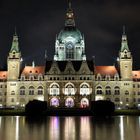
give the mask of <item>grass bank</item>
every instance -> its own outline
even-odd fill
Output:
[[[3,109],[1,110],[0,111],[0,116],[24,116],[25,114],[25,110],[23,109]]]
[[[114,115],[140,115],[140,110],[130,109],[126,109],[128,110],[115,110]]]

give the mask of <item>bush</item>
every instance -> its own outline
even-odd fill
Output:
[[[47,102],[46,101],[32,100],[34,101],[29,101],[29,102],[25,107],[25,111],[26,115],[42,115],[43,112],[47,110]]]
[[[98,100],[100,101],[95,101],[91,102],[91,110],[93,113],[93,115],[98,116],[110,116],[114,113],[115,109],[115,106],[113,102],[104,100]]]

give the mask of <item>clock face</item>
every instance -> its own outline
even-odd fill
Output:
[[[73,44],[70,42],[66,44],[66,47],[69,49],[73,49]]]

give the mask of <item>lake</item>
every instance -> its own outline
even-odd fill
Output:
[[[140,140],[140,117],[138,116],[117,116],[110,118],[103,119],[99,119],[92,117],[87,116],[75,117],[56,117],[56,116],[40,118],[28,118],[24,116],[0,116],[0,140]]]

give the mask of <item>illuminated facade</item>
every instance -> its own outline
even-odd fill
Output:
[[[62,29],[56,38],[55,45],[55,51],[54,58],[51,62],[46,59],[46,65],[42,66],[35,66],[34,62],[31,66],[26,66],[21,70],[21,52],[19,51],[18,38],[17,34],[14,35],[13,38],[12,46],[7,59],[7,71],[0,71],[0,105],[2,106],[13,107],[11,106],[23,107],[31,100],[35,99],[44,101],[47,101],[49,107],[81,108],[85,108],[90,106],[90,101],[99,100],[110,100],[114,102],[117,108],[139,107],[140,103],[140,71],[132,71],[133,61],[132,56],[127,43],[127,37],[124,30],[122,37],[122,41],[118,58],[118,66],[95,66],[94,60],[87,60],[86,58],[84,37],[82,33],[76,28],[75,24],[73,11],[70,5],[66,13],[66,17],[64,29]]]

